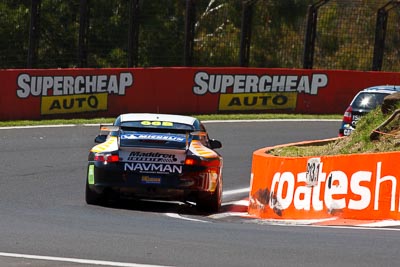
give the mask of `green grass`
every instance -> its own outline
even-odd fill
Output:
[[[399,127],[399,120],[395,119],[392,123],[383,129],[384,134],[380,136],[379,140],[371,140],[370,137],[371,133],[387,119],[391,115],[383,115],[379,107],[365,116],[357,123],[357,127],[349,137],[344,137],[328,143],[319,145],[313,145],[291,146],[273,149],[268,153],[278,156],[297,156],[295,157],[310,156],[334,155],[343,154],[364,153],[387,152],[400,150],[400,137],[393,133],[398,131]]]
[[[298,114],[215,114],[211,115],[192,115],[203,121],[210,120],[241,120],[264,119],[341,119],[343,115],[320,115]],[[46,125],[75,124],[91,124],[108,123],[112,123],[116,118],[105,118],[83,119],[78,119],[65,119],[43,120],[27,120],[5,121],[0,121],[0,127],[21,126]]]

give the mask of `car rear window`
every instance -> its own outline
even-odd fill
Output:
[[[174,122],[156,121],[125,121],[120,124],[120,131],[111,133],[111,135],[120,136],[120,147],[149,147],[181,149],[185,149],[188,143],[199,137],[190,135],[190,133],[195,131],[195,127],[191,125]]]
[[[362,92],[355,98],[351,106],[356,109],[364,109],[371,110],[376,108],[377,106],[382,104],[385,96],[390,95],[387,93],[380,93]]]

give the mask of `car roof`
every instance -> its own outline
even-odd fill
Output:
[[[177,115],[168,114],[146,113],[127,113],[125,114],[121,114],[120,117],[120,122],[133,121],[143,121],[141,120],[150,121],[165,121],[184,124],[189,125],[193,125],[196,121],[197,119],[193,117],[189,116]]]
[[[400,92],[400,85],[381,85],[377,86],[374,86],[366,88],[360,91],[361,92],[370,92],[383,93],[387,93],[391,94],[396,92]]]

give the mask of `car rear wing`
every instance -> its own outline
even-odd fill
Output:
[[[195,136],[207,136],[207,133],[203,131],[196,131],[194,132],[190,132],[190,135]]]
[[[209,139],[209,143],[211,148],[213,149],[217,149],[222,147],[222,143],[220,141],[213,139]],[[198,131],[194,132],[189,133],[193,136],[206,137],[207,135],[207,133],[203,131]]]
[[[112,132],[117,132],[121,129],[120,128],[119,126],[115,126],[111,124],[100,124],[99,128],[100,132],[96,137],[95,139],[95,143],[102,143],[106,141],[108,135]]]
[[[100,124],[100,132],[106,132],[119,131],[120,129],[120,127],[119,126],[115,126],[111,124]]]
[[[202,137],[207,136],[207,133],[203,131],[196,131],[192,132],[186,132],[186,150],[190,148],[189,147],[191,140],[193,140],[193,137]]]
[[[106,141],[108,135],[112,132],[119,132],[121,129],[121,127],[110,124],[100,124],[100,133],[96,136],[95,141],[97,143],[102,143]],[[207,136],[207,133],[203,131],[193,131],[195,132],[186,131],[185,146],[187,151],[188,147],[189,149],[190,144],[194,137],[199,137],[199,138]]]

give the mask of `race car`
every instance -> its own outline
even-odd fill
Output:
[[[222,175],[223,159],[221,155],[214,150],[222,147],[221,141],[210,139],[203,123],[196,118],[190,116],[144,113],[129,113],[118,116],[112,125],[100,125],[100,133],[95,139],[96,145],[89,151],[85,196],[87,204],[102,205],[106,203],[110,196],[116,196],[120,199],[126,198],[141,199],[175,200],[184,202],[195,203],[198,210],[208,212],[217,212],[221,206],[223,183]]]

